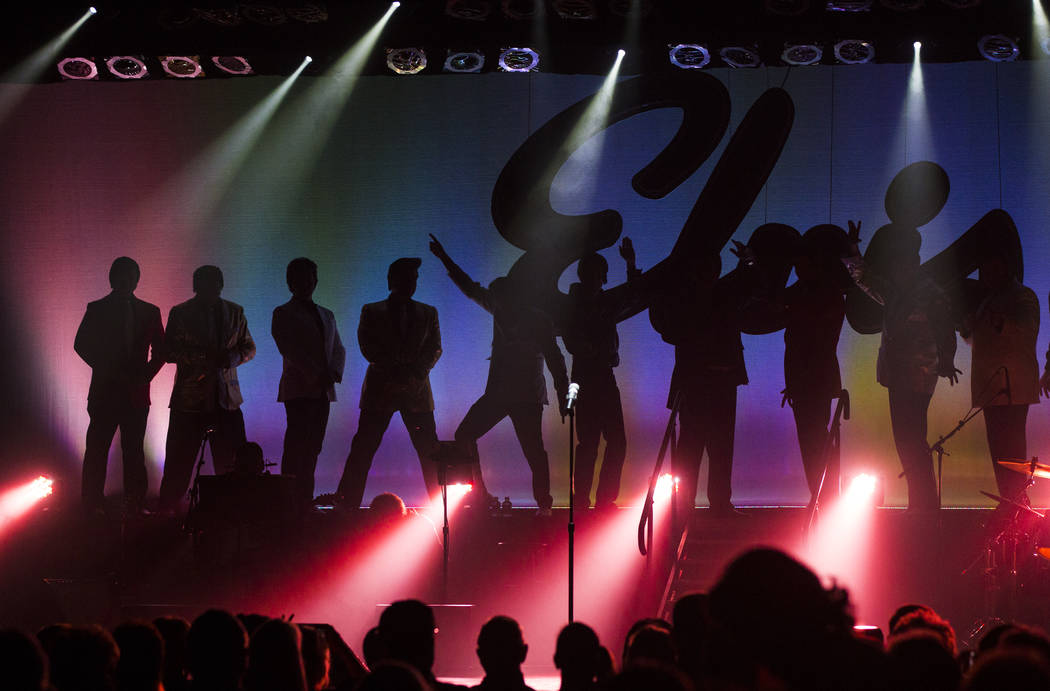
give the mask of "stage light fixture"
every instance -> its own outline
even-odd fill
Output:
[[[780,15],[789,16],[796,16],[804,13],[810,8],[810,4],[809,0],[765,0],[764,5],[767,12]]]
[[[92,6],[88,8],[88,12],[93,15],[97,14],[98,12],[97,8],[93,6]]]
[[[781,55],[783,62],[789,65],[796,66],[807,66],[816,64],[820,62],[823,56],[823,50],[819,45],[806,43],[807,44],[792,44],[786,45]]]
[[[720,49],[719,54],[722,60],[729,66],[735,68],[754,68],[759,67],[762,63],[761,57],[754,47],[734,46],[729,46]]]
[[[252,75],[254,71],[251,66],[245,58],[240,56],[212,56],[211,61],[220,70],[230,75],[239,76]]]
[[[305,2],[305,3],[285,7],[284,10],[288,17],[296,21],[304,23],[320,23],[328,20],[328,12],[324,5],[312,2]]]
[[[710,53],[706,46],[699,44],[676,44],[669,47],[669,59],[672,64],[681,69],[701,69],[710,63]]]
[[[552,6],[559,18],[569,20],[594,20],[597,16],[597,10],[593,0],[553,0]]]
[[[890,10],[900,12],[909,12],[921,9],[924,5],[924,0],[880,0],[880,4],[884,7]]]
[[[491,13],[491,3],[487,0],[447,0],[445,8],[445,14],[453,18],[471,21],[483,21],[487,19]]]
[[[386,63],[389,69],[398,74],[407,75],[417,74],[427,67],[427,58],[423,49],[414,47],[407,47],[405,48],[387,49],[387,56]]]
[[[533,49],[526,47],[510,47],[502,50],[499,59],[499,67],[501,71],[510,72],[528,72],[538,69],[540,58],[539,54]]]
[[[825,6],[826,11],[839,12],[866,12],[871,10],[873,4],[873,0],[828,0]]]
[[[536,15],[537,11],[537,0],[502,0],[501,8],[505,16],[513,20],[517,20],[530,19]]]
[[[217,25],[230,27],[233,26],[238,26],[242,24],[242,16],[235,5],[234,8],[203,8],[195,7],[194,11],[201,19]]]
[[[74,80],[94,80],[98,78],[98,69],[93,59],[84,57],[69,57],[61,60],[57,65],[58,72],[63,79]]]
[[[989,61],[998,62],[1007,62],[1016,60],[1021,52],[1016,41],[1002,34],[986,35],[980,38],[978,42],[978,49],[982,57]]]
[[[834,47],[834,54],[837,60],[845,64],[861,64],[868,63],[874,60],[875,54],[875,47],[871,42],[862,40],[852,39],[848,39],[837,42]]]
[[[203,78],[205,74],[201,65],[199,56],[159,56],[158,59],[165,74],[170,77],[179,79],[192,78]]]
[[[485,56],[480,50],[466,51],[453,51],[449,50],[443,68],[445,72],[458,73],[476,73],[481,71],[485,62]]]
[[[107,68],[111,74],[119,79],[127,80],[130,79],[141,79],[148,76],[148,69],[142,58],[137,56],[112,56],[105,60]]]
[[[241,11],[245,18],[254,23],[266,26],[278,26],[287,23],[287,17],[283,10],[278,6],[266,3],[252,2],[240,4]]]

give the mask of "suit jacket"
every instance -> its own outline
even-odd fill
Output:
[[[1032,290],[1015,281],[1002,289],[986,296],[979,305],[974,316],[971,373],[972,402],[974,406],[1037,404],[1039,400],[1039,368],[1036,352],[1040,318],[1038,299]]]
[[[374,410],[405,410],[413,412],[433,411],[434,405],[429,379],[429,372],[442,355],[440,331],[437,310],[432,306],[412,300],[407,301],[402,317],[397,324],[390,299],[363,305],[358,330],[358,339],[361,352],[369,363],[361,391],[360,408]]]
[[[170,408],[188,412],[209,412],[219,408],[235,411],[243,401],[235,368],[255,357],[256,347],[248,329],[243,307],[221,298],[212,308],[196,297],[173,307],[169,314],[165,346],[167,361],[175,363],[177,367]]]
[[[164,363],[163,348],[164,334],[159,307],[130,296],[132,319],[129,344],[126,338],[126,325],[127,305],[123,299],[114,292],[102,299],[89,303],[76,335],[74,346],[75,351],[92,369],[88,400],[94,403],[126,405],[145,408],[150,405],[149,384]]]
[[[506,403],[535,403],[540,406],[548,404],[546,384],[542,370],[545,361],[550,372],[560,402],[565,400],[568,388],[568,377],[564,357],[556,342],[553,324],[546,314],[533,307],[502,304],[490,290],[473,281],[460,267],[452,265],[449,275],[465,295],[493,315],[493,331],[492,350],[485,395]]]
[[[334,315],[331,311],[312,302],[293,298],[273,311],[271,331],[274,340],[283,358],[283,367],[278,392],[278,402],[300,398],[336,400],[334,382],[341,382],[345,363],[345,350],[340,338]]]
[[[839,394],[842,389],[837,349],[845,313],[845,300],[842,290],[833,284],[813,281],[798,281],[784,291],[785,344],[784,367],[786,393],[790,399],[831,398]]]

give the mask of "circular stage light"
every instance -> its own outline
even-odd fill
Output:
[[[266,26],[276,26],[281,25],[287,22],[287,17],[282,9],[275,5],[263,3],[251,2],[253,3],[243,3],[240,5],[242,13],[246,19],[255,23]]]
[[[492,10],[490,3],[486,0],[448,0],[445,9],[445,13],[453,18],[471,21],[485,21],[489,16]]]
[[[841,62],[845,64],[862,64],[871,62],[875,56],[875,51],[874,46],[871,42],[853,39],[847,39],[836,43],[834,47],[834,56]]]
[[[213,8],[194,8],[195,13],[205,21],[222,26],[239,26],[242,22],[242,17],[235,5],[235,9]]]
[[[873,0],[829,0],[824,8],[829,11],[846,12],[863,12],[870,11],[873,4]]]
[[[705,46],[698,44],[677,44],[670,47],[669,52],[669,59],[672,64],[681,69],[699,69],[705,67],[710,61],[710,53]]]
[[[823,56],[823,50],[819,45],[813,44],[798,44],[794,45],[787,45],[781,55],[781,58],[786,64],[794,66],[807,66],[819,63]]]
[[[560,19],[580,20],[594,20],[597,16],[597,11],[593,0],[553,0],[553,7]]]
[[[304,23],[320,23],[328,20],[328,13],[325,6],[314,2],[306,2],[296,5],[288,6],[284,8],[285,13],[292,19]]]
[[[148,70],[143,60],[135,56],[114,56],[106,59],[106,65],[111,74],[120,79],[140,79],[148,76]]]
[[[761,57],[757,51],[753,48],[738,46],[723,47],[719,52],[721,58],[728,66],[736,68],[754,68],[759,67],[762,63]]]
[[[537,11],[537,0],[502,0],[501,6],[505,16],[513,20],[530,19],[536,15]]]
[[[511,72],[527,72],[538,69],[539,59],[539,54],[531,48],[523,47],[517,48],[507,48],[502,51],[499,58],[499,66],[502,71]]]
[[[422,48],[408,47],[406,48],[388,49],[386,63],[389,69],[398,74],[406,75],[417,74],[426,68],[427,62],[426,55]]]
[[[484,65],[485,59],[484,54],[479,51],[449,51],[444,64],[444,71],[455,73],[476,73],[481,71]]]
[[[997,62],[1002,62],[1013,61],[1017,59],[1020,53],[1019,47],[1013,39],[1001,34],[994,35],[984,35],[978,42],[978,49],[982,57],[990,61]]]
[[[98,72],[97,67],[92,59],[81,57],[72,57],[61,60],[57,65],[58,72],[62,78],[73,80],[92,80],[98,78]]]
[[[253,74],[253,69],[245,58],[240,56],[212,56],[211,61],[217,68],[226,73],[231,75],[240,76]]]
[[[199,62],[199,58],[195,56],[161,56],[160,61],[162,68],[167,75],[174,78],[196,78],[205,76],[203,70]]]

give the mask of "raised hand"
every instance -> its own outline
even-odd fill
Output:
[[[745,244],[735,239],[732,240],[733,246],[730,250],[745,266],[753,266],[756,262],[756,258],[754,252]]]
[[[623,258],[629,267],[634,267],[636,262],[636,254],[631,239],[626,236],[622,240],[619,249],[620,256]]]
[[[429,246],[430,251],[437,257],[443,260],[449,256],[442,245],[432,233],[428,234],[431,239]]]

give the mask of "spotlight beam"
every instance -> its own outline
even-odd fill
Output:
[[[297,79],[312,60],[308,55],[292,74],[232,126],[215,142],[211,145],[173,181],[167,185],[164,195],[185,200],[175,208],[192,209],[199,221],[204,222],[219,203],[279,106]]]
[[[0,124],[6,119],[10,112],[22,99],[30,84],[40,78],[55,61],[60,52],[81,27],[98,11],[92,6],[70,26],[56,37],[39,48],[1,76],[0,80],[3,84],[0,88]]]

